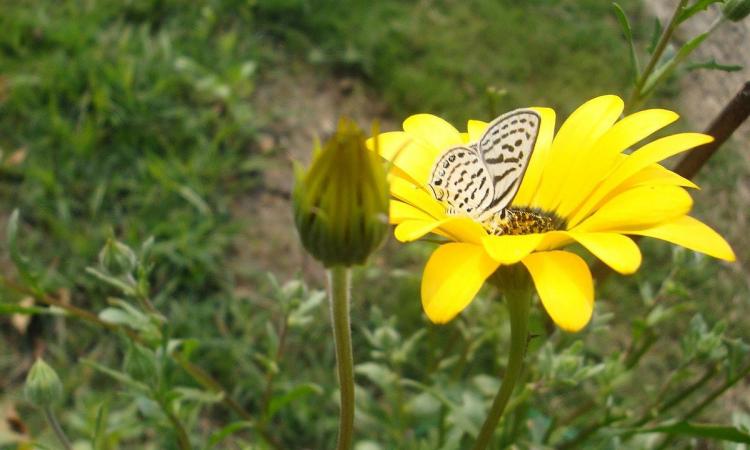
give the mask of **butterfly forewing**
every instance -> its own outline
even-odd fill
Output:
[[[448,149],[438,158],[432,169],[429,184],[435,198],[448,206],[447,211],[450,215],[464,214],[480,222],[486,222],[496,214],[502,215],[503,211],[511,202],[518,191],[536,141],[540,123],[540,117],[535,111],[528,109],[519,109],[503,115],[492,121],[478,142]]]
[[[492,121],[479,141],[479,151],[490,174],[493,190],[492,199],[480,218],[481,221],[494,214],[499,213],[511,203],[519,189],[525,172],[528,166],[537,137],[540,123],[540,116],[535,111],[528,109],[518,109],[505,114]]]
[[[448,150],[440,156],[433,167],[430,179],[429,185],[436,199],[448,205],[448,214],[454,214],[464,213],[472,217],[476,217],[489,207],[493,197],[493,191],[490,174],[476,146],[455,147]]]

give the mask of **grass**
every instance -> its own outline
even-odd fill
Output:
[[[627,48],[609,3],[590,0],[576,2],[539,0],[521,3],[509,1],[480,0],[469,2],[404,2],[389,0],[375,3],[357,0],[342,9],[336,1],[316,2],[315,6],[303,0],[287,0],[275,2],[260,2],[257,14],[265,29],[273,35],[281,37],[291,48],[305,55],[309,61],[366,77],[382,94],[398,118],[420,111],[437,114],[461,123],[468,117],[491,118],[490,115],[530,104],[550,105],[568,113],[584,99],[605,93],[625,94],[628,87],[629,68],[623,63]],[[637,3],[628,1],[623,4],[635,18],[640,14]],[[491,86],[506,93],[490,101],[486,91]]]
[[[627,94],[627,50],[608,2],[589,0],[369,2],[354,0],[345,8],[332,0],[208,1],[199,5],[176,0],[72,1],[33,0],[20,2],[0,1],[0,200],[5,214],[18,207],[23,221],[19,244],[42,276],[42,289],[99,312],[122,293],[85,273],[108,238],[115,237],[137,249],[151,235],[156,239],[146,259],[152,300],[170,320],[163,332],[185,357],[201,365],[287,447],[331,448],[335,433],[337,406],[326,306],[322,294],[296,281],[286,284],[259,273],[240,271],[241,264],[227,264],[237,246],[255,244],[236,240],[240,225],[231,206],[260,188],[264,161],[254,137],[273,118],[253,102],[259,73],[280,73],[303,57],[312,71],[358,77],[385,100],[394,119],[419,111],[435,112],[459,123],[469,117],[485,118],[514,107],[535,104],[554,106],[562,118],[581,101],[606,92]],[[357,450],[463,448],[479,422],[502,367],[507,334],[505,308],[487,292],[459,319],[444,327],[429,326],[418,306],[419,272],[431,246],[417,244],[381,253],[374,266],[356,273],[353,316],[359,402]],[[730,295],[738,309],[743,300],[736,274],[712,262],[644,241],[647,271],[602,287],[595,323],[581,336],[550,332],[542,308],[534,307],[532,332],[545,338],[532,340],[530,376],[544,381],[528,388],[529,405],[516,411],[503,439],[521,436],[525,445],[539,445],[553,420],[562,420],[590,399],[612,406],[605,413],[640,412],[643,389],[653,389],[681,358],[679,340],[693,314],[705,315],[709,330],[725,315],[720,301]],[[49,443],[37,414],[20,398],[19,389],[33,353],[41,350],[63,378],[68,398],[62,413],[63,426],[80,442],[101,428],[100,448],[175,448],[173,431],[152,399],[129,390],[82,361],[84,357],[119,371],[127,348],[123,338],[47,314],[35,317],[28,329],[0,328],[0,402],[15,405],[33,433]],[[194,440],[210,440],[212,432],[226,425],[228,438],[215,448],[245,448],[260,441],[258,434],[204,393],[174,363],[165,363],[162,376],[175,400]],[[655,290],[667,276],[660,326],[668,337],[654,347],[635,379],[620,380],[617,358],[642,328]],[[589,423],[575,420],[550,438],[559,443]],[[614,448],[615,439],[594,435],[592,448]],[[706,179],[719,190],[724,172],[719,168]],[[715,361],[703,355],[686,378]],[[745,337],[735,317],[729,317],[730,334]],[[641,16],[639,2],[622,2],[637,20]],[[708,417],[729,421],[727,408],[716,408]],[[11,291],[2,291],[2,303],[23,299]],[[503,95],[487,95],[490,86],[507,92]],[[680,268],[669,278],[669,267]]]

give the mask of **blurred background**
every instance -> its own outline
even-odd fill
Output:
[[[20,212],[18,244],[45,291],[66,302],[99,312],[118,291],[87,272],[110,237],[122,241],[147,261],[151,301],[168,320],[168,333],[191,345],[186,354],[222,383],[280,439],[283,448],[329,448],[335,435],[337,404],[326,307],[320,296],[323,270],[303,254],[292,224],[289,196],[292,180],[290,160],[307,161],[315,139],[330,136],[340,115],[351,116],[367,129],[377,119],[382,130],[395,130],[410,113],[429,112],[445,117],[462,130],[468,118],[489,120],[509,109],[533,105],[555,107],[559,122],[584,101],[607,92],[626,97],[632,87],[627,44],[610,3],[598,0],[458,1],[213,0],[198,2],[174,0],[0,0],[0,232],[14,209]],[[727,355],[692,355],[687,368],[685,340],[718,333],[726,339],[750,339],[747,224],[750,207],[750,129],[746,124],[699,175],[694,214],[725,236],[738,254],[738,263],[723,263],[643,239],[644,267],[633,277],[614,276],[598,288],[594,323],[578,336],[545,329],[544,312],[535,307],[536,333],[547,336],[536,345],[533,371],[549,383],[536,391],[518,426],[529,428],[523,448],[544,448],[569,436],[541,444],[545,426],[565,419],[570,430],[586,428],[575,412],[585,401],[617,406],[607,414],[628,414],[659,390],[659,381],[680,368],[684,382],[698,379]],[[358,450],[433,448],[444,426],[467,433],[477,427],[505,356],[500,345],[508,340],[504,309],[488,293],[448,326],[430,326],[421,313],[418,281],[431,244],[396,245],[391,238],[369,268],[356,273],[352,318],[361,397]],[[34,356],[42,353],[63,379],[67,398],[61,421],[80,442],[104,419],[102,448],[174,448],[171,437],[159,431],[164,421],[147,401],[121,388],[80,358],[117,368],[124,350],[119,336],[51,314],[0,316],[0,448],[17,448],[27,437],[49,437],[43,421],[19,392]],[[706,42],[694,59],[746,67],[733,72],[697,70],[677,72],[647,105],[677,110],[684,118],[668,130],[702,130],[750,76],[748,21],[724,27]],[[652,44],[656,21],[669,17],[676,1],[621,0],[640,49]],[[607,363],[654,326],[662,337],[648,345],[634,378],[601,380]],[[704,412],[705,419],[750,425],[747,382],[742,382]],[[187,417],[197,441],[233,419],[215,400],[192,397]],[[444,391],[458,409],[439,404],[421,388],[394,389],[389,380],[412,379]],[[265,448],[253,430],[241,430],[213,448]],[[36,307],[32,298],[2,287],[0,302]],[[686,23],[681,39],[706,26],[715,10]],[[5,242],[0,265],[4,277],[17,277]],[[191,385],[189,378],[173,367],[168,376],[177,384]],[[593,435],[583,448],[617,448]],[[630,448],[650,448],[650,441],[635,440]]]

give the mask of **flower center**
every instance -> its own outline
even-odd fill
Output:
[[[503,210],[502,214],[496,214],[482,223],[489,233],[496,235],[520,235],[538,233],[543,233],[551,231],[565,229],[565,220],[552,213],[535,208],[521,207],[510,207]]]

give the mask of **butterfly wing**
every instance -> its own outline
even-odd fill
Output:
[[[476,145],[466,147],[462,146],[451,148],[440,156],[433,167],[428,185],[436,199],[448,205],[447,211],[449,215],[466,215],[476,219],[491,203],[493,196],[491,177],[487,168]]]
[[[501,213],[512,201],[519,189],[537,139],[541,119],[538,113],[529,109],[517,109],[501,116],[492,121],[479,141],[479,151],[485,166],[489,172],[492,186],[492,199],[480,218],[484,220],[497,213]]]

